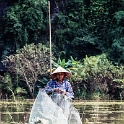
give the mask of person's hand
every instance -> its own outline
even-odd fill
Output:
[[[64,96],[66,93],[66,91],[59,88],[54,88],[54,92],[59,92]]]
[[[59,92],[59,88],[54,88],[54,92]]]
[[[66,91],[60,89],[59,91],[60,91],[63,96],[66,95]]]

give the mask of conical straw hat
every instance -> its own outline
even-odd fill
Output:
[[[63,72],[67,75],[64,76],[67,78],[71,77],[72,74],[71,73],[60,66],[52,73],[51,73],[50,77],[51,79],[55,79],[56,78],[56,74],[62,72]]]

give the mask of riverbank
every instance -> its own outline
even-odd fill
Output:
[[[124,104],[124,100],[74,100],[71,102],[75,105],[84,105],[84,104],[88,105],[97,104],[102,105],[107,104],[111,105],[112,104]],[[8,99],[3,99],[1,100],[0,101],[0,105],[9,104],[32,104],[33,106],[33,102],[34,104],[35,99],[28,99],[18,100],[18,99],[14,101],[15,100],[10,99],[6,100]]]
[[[95,100],[97,101],[91,100],[87,101],[83,100],[77,100],[79,101],[75,100],[73,102],[74,105],[86,105],[84,104],[89,105],[97,105],[95,104],[104,105],[106,104],[107,105],[119,104],[117,105],[122,104],[120,105],[124,104],[124,100],[120,101],[121,100],[114,101],[116,100],[110,100],[106,101],[100,100]]]

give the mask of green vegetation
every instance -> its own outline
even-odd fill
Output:
[[[117,0],[107,0],[109,1],[101,0],[76,0],[66,1],[68,0],[54,1],[51,2],[51,6],[52,44],[52,53],[53,69],[60,65],[68,70],[72,72],[73,76],[70,80],[73,86],[76,98],[81,99],[124,99],[124,30],[124,0],[121,1]],[[2,5],[6,6],[1,7],[0,16],[0,59],[6,66],[8,70],[4,74],[0,76],[0,88],[1,98],[13,98],[14,95],[20,97],[29,98],[33,98],[37,93],[39,87],[43,88],[49,79],[49,36],[48,13],[48,0],[11,0],[13,1],[6,0],[6,2],[2,1]],[[58,11],[54,10],[58,9]]]
[[[25,90],[21,88],[21,84],[23,83],[29,92],[32,98],[33,98],[34,94],[35,87],[38,80],[39,79],[49,72],[46,71],[49,69],[49,49],[47,48],[43,45],[39,43],[39,44],[36,45],[32,44],[24,46],[23,48],[17,51],[17,54],[11,55],[5,60],[4,59],[3,63],[9,66],[8,67],[9,76],[11,76],[3,80],[3,82],[6,82],[12,85],[13,85],[13,88],[17,90],[15,90],[16,95],[21,95],[22,93],[25,94]],[[14,83],[15,83],[16,88],[14,87]]]

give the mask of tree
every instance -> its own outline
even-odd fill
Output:
[[[20,81],[24,81],[26,84],[29,90],[30,94],[33,99],[34,95],[34,92],[36,81],[38,81],[39,77],[40,77],[44,74],[46,74],[48,73],[49,65],[49,49],[47,48],[43,45],[39,43],[39,44],[36,45],[32,44],[24,46],[23,48],[17,51],[17,54],[12,55],[8,56],[6,60],[3,61],[6,65],[8,69],[8,72],[12,75],[18,75],[18,80]]]
[[[47,0],[18,0],[18,2],[13,2],[15,3],[10,5],[12,6],[7,7],[6,12],[2,18],[0,20],[2,23],[2,25],[0,29],[0,41],[1,39],[5,47],[4,48],[3,52],[2,59],[4,59],[6,55],[11,55],[9,54],[15,53],[16,49],[22,48],[25,44],[26,44],[42,42],[44,41],[42,40],[44,36],[43,37],[44,33],[46,36],[47,19],[46,21],[47,13]]]
[[[114,15],[113,19],[115,23],[114,27],[113,25],[113,30],[111,32],[111,38],[112,42],[111,47],[109,54],[109,58],[113,61],[113,63],[117,65],[123,63],[124,63],[124,32],[123,34],[124,30],[124,22],[123,24],[124,20],[124,11],[117,11]]]

